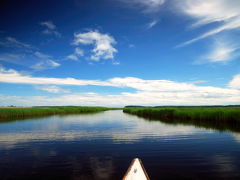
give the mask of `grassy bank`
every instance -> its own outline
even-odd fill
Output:
[[[193,107],[189,108],[185,107],[183,108],[124,108],[123,112],[136,115],[140,117],[146,118],[149,120],[158,120],[166,123],[173,124],[182,124],[195,125],[195,126],[208,128],[220,130],[228,130],[240,132],[240,107]]]
[[[95,112],[110,110],[115,108],[97,107],[88,107],[68,106],[65,107],[61,106],[56,106],[54,107],[28,107],[22,108],[18,107],[10,108],[0,108],[0,120],[8,119],[13,118],[22,118],[38,116],[42,116],[60,114],[80,113],[84,113]]]

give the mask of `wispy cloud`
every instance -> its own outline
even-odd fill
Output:
[[[32,69],[38,70],[42,70],[55,68],[59,66],[60,66],[60,64],[53,60],[52,60],[51,56],[47,55],[37,51],[37,52],[34,53],[34,55],[40,59],[40,62],[37,63],[31,66]]]
[[[53,60],[51,56],[44,54],[38,51],[35,51],[31,49],[32,50],[26,51],[25,50],[18,52],[18,51],[15,53],[4,53],[0,54],[0,61],[9,63],[14,64],[25,66],[31,68],[35,70],[42,70],[55,68],[59,66],[60,66],[60,64],[54,60]]]
[[[2,46],[12,48],[22,48],[31,49],[34,47],[26,43],[24,43],[12,37],[4,37],[6,38],[0,41],[0,46]]]
[[[74,54],[71,54],[67,56],[66,59],[75,60],[73,61],[78,61],[78,57]]]
[[[136,46],[133,44],[129,44],[129,48],[134,48]]]
[[[45,22],[41,22],[40,25],[45,27],[47,29],[45,29],[41,32],[44,34],[51,35],[51,34],[56,36],[57,37],[61,37],[61,35],[57,30],[55,23],[54,25],[52,21],[43,21]]]
[[[178,5],[182,12],[196,20],[191,26],[191,27],[196,28],[207,24],[216,23],[216,22],[221,24],[219,26],[208,31],[197,37],[180,44],[176,47],[180,47],[188,45],[197,41],[227,30],[231,30],[240,28],[240,1],[232,0],[184,0],[177,4]]]
[[[54,22],[48,21],[43,22],[39,23],[43,26],[45,26],[49,29],[54,30],[56,29],[56,26],[52,23]]]
[[[158,20],[153,20],[147,24],[147,29],[150,29],[154,27],[158,22]]]
[[[2,67],[0,69],[0,82],[13,83],[47,85],[72,85],[81,86],[88,85],[117,87],[122,88],[132,88],[136,90],[136,92],[128,93],[130,92],[123,92],[118,95],[105,95],[94,93],[84,93],[80,94],[76,93],[74,94],[61,96],[61,103],[56,99],[52,98],[48,99],[42,96],[42,98],[51,104],[59,102],[61,104],[78,104],[83,101],[85,105],[125,105],[130,102],[133,104],[154,105],[165,104],[185,105],[208,104],[237,104],[240,100],[240,90],[229,88],[221,88],[210,86],[200,86],[192,83],[184,82],[178,82],[166,80],[145,80],[133,77],[119,78],[114,78],[102,81],[98,80],[83,80],[72,78],[58,78],[36,77],[28,75],[23,75],[13,69],[7,70]],[[239,76],[236,76],[230,84],[233,87],[239,88]],[[237,84],[233,82],[238,82],[238,86]]]
[[[95,31],[91,31],[84,33],[75,33],[74,35],[74,39],[73,44],[76,45],[93,45],[94,47],[92,50],[92,54],[90,57],[91,60],[98,61],[101,59],[113,59],[115,54],[118,51],[112,46],[117,43],[116,42],[114,38],[111,36],[110,35],[101,33],[96,30]]]
[[[220,47],[218,47],[215,49],[214,50],[208,57],[208,60],[211,62],[224,62],[228,61],[232,59],[232,53],[237,49],[233,48],[224,46]]]
[[[53,68],[60,66],[60,64],[53,60],[51,56],[42,53],[37,50],[39,49],[30,44],[24,43],[12,37],[5,37],[4,39],[0,41],[0,46],[2,46],[7,47],[7,48],[4,53],[0,53],[0,61],[2,61],[14,64],[26,66],[36,70],[52,69]]]
[[[70,91],[66,89],[61,88],[57,86],[37,86],[36,89],[49,92],[52,93],[69,93]]]
[[[45,60],[35,64],[36,65],[31,66],[32,69],[40,71],[43,70],[56,68],[56,67],[60,66],[60,64],[52,60],[46,59],[48,60]]]
[[[118,0],[125,3],[129,5],[132,5],[137,6],[141,8],[142,8],[144,13],[154,13],[158,12],[161,6],[163,5],[166,0],[130,0],[132,1],[126,0]]]
[[[31,62],[21,61],[21,59],[25,59],[26,57],[26,55],[25,54],[9,53],[3,53],[1,54],[0,55],[0,61],[5,62],[11,63],[14,64],[23,65],[27,65],[29,63]]]
[[[215,39],[213,44],[209,52],[200,59],[199,63],[205,62],[216,63],[225,63],[225,64],[230,61],[234,59],[239,56],[240,56],[239,47],[240,46],[235,43],[231,42],[227,42],[227,40],[217,39],[219,38]]]

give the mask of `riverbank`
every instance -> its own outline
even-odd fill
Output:
[[[181,124],[192,125],[209,129],[216,129],[221,131],[228,130],[234,131],[236,132],[240,132],[240,107],[192,107],[188,108],[187,106],[183,108],[124,108],[123,112],[139,116],[149,120],[158,120],[165,123],[172,124]]]
[[[22,118],[38,116],[42,116],[60,114],[80,113],[100,112],[101,111],[112,110],[117,108],[96,107],[92,107],[74,106],[55,106],[53,107],[11,107],[5,108],[7,107],[1,107],[0,110],[0,120],[2,120],[12,118]]]

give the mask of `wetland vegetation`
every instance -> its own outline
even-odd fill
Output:
[[[15,118],[13,119],[22,119],[30,117],[41,116],[53,115],[60,114],[65,114],[80,113],[84,113],[97,112],[116,109],[118,108],[95,107],[75,106],[48,106],[44,107],[4,107],[0,108],[0,121],[3,120]]]
[[[161,107],[153,108],[149,107],[141,108],[124,108],[124,112],[142,117],[149,120],[158,120],[165,123],[170,124],[178,124],[193,125],[199,127],[203,127],[209,129],[214,129],[222,131],[229,130],[236,132],[240,132],[240,107]]]

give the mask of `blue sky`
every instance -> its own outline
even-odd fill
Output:
[[[184,0],[180,1],[174,0],[104,0],[34,1],[26,0],[22,1],[9,0],[1,2],[0,10],[1,14],[0,21],[0,105],[4,106],[9,105],[27,106],[38,105],[85,105],[122,106],[131,104],[146,105],[194,105],[239,104],[240,100],[240,17],[240,2],[233,0]]]

